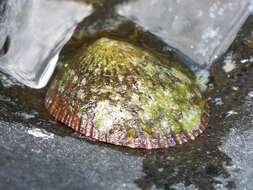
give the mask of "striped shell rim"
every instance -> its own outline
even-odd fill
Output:
[[[160,136],[159,139],[152,139],[144,135],[138,138],[127,137],[125,133],[119,130],[114,129],[108,134],[103,134],[96,129],[93,124],[93,119],[92,115],[88,115],[88,116],[85,120],[85,126],[83,126],[82,118],[78,117],[77,113],[71,113],[68,109],[65,102],[61,99],[60,95],[53,91],[49,90],[47,94],[45,105],[50,114],[57,120],[65,124],[70,128],[81,133],[86,139],[91,140],[95,140],[111,144],[133,148],[149,149],[153,149],[173,147],[177,144],[183,144],[191,140],[194,140],[203,133],[204,130],[208,127],[209,117],[209,108],[207,104],[204,112],[201,119],[201,123],[198,129],[194,130],[191,132],[184,131],[177,135],[173,134],[170,134],[166,136]]]

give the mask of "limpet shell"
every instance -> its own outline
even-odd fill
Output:
[[[50,113],[58,120],[75,130],[79,132],[89,139],[97,140],[103,142],[134,148],[143,148],[148,149],[165,148],[181,144],[194,139],[204,131],[208,123],[208,106],[200,91],[193,75],[179,64],[171,61],[166,57],[150,50],[138,47],[126,42],[105,38],[101,38],[88,46],[83,46],[71,56],[66,59],[56,78],[51,85],[47,93],[46,100],[46,107]]]

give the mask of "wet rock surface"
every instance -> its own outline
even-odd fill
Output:
[[[206,96],[211,107],[211,117],[209,127],[202,136],[195,141],[175,148],[152,151],[137,150],[90,142],[83,139],[80,135],[63,125],[54,121],[45,110],[44,101],[46,89],[38,90],[29,89],[17,83],[1,74],[0,95],[0,189],[121,189],[226,189],[250,189],[252,185],[251,179],[253,175],[252,151],[251,142],[252,137],[253,87],[253,64],[252,60],[253,50],[251,46],[253,18],[250,18],[227,53],[211,68],[211,79]],[[233,69],[224,70],[223,65],[234,63]]]
[[[86,143],[71,136],[62,136],[40,129],[36,125],[36,128],[19,123],[1,122],[1,155],[0,160],[1,164],[0,179],[0,188],[3,189],[137,189],[133,182],[134,180],[143,175],[142,170],[142,158],[129,155],[126,153],[113,150],[97,145]]]

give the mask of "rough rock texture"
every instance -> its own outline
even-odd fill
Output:
[[[0,161],[0,189],[71,189],[130,189],[128,190],[139,189],[132,181],[143,175],[142,170],[142,158],[129,155],[126,153],[112,150],[98,145],[94,145],[81,141],[70,136],[58,136],[44,130],[33,127],[29,127],[21,123],[0,122],[0,148],[1,152]]]

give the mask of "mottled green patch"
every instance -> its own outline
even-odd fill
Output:
[[[66,61],[67,67],[63,67],[60,75],[56,81],[56,85],[59,91],[64,97],[72,109],[82,107],[79,114],[87,117],[87,113],[92,113],[94,117],[93,121],[96,128],[103,133],[109,133],[113,126],[119,126],[125,130],[129,136],[135,138],[141,130],[155,138],[159,136],[168,134],[172,131],[177,134],[185,130],[190,132],[195,129],[200,125],[202,115],[204,111],[205,102],[202,98],[194,77],[191,73],[187,71],[178,63],[171,62],[166,58],[159,54],[135,46],[128,43],[104,38],[102,38],[87,47],[84,46],[72,57]]]

